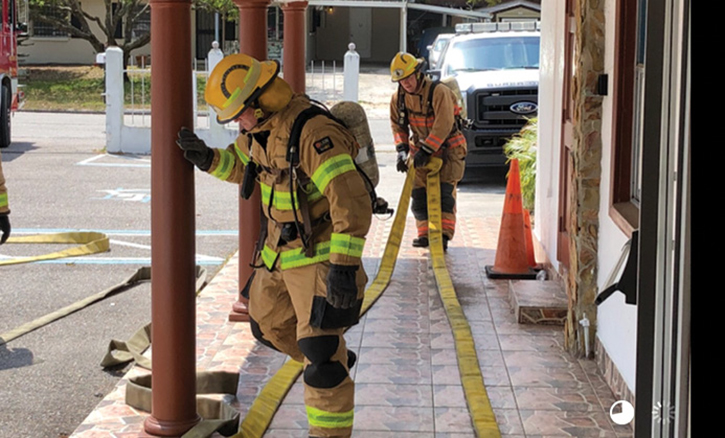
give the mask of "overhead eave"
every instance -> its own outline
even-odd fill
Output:
[[[493,15],[487,12],[465,10],[440,6],[411,3],[404,1],[364,0],[308,0],[308,6],[345,7],[387,8],[391,8],[404,9],[402,8],[423,10],[437,13],[469,18],[490,19]]]

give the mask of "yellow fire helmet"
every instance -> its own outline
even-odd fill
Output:
[[[209,76],[205,91],[205,100],[213,109],[216,113],[218,122],[224,124],[234,120],[249,106],[258,107],[258,99],[264,92],[277,78],[280,67],[277,61],[259,61],[245,54],[233,54],[225,57],[217,64]]]
[[[398,52],[392,60],[390,66],[391,78],[393,82],[397,82],[410,76],[418,71],[421,67],[423,63],[423,59],[414,57],[412,54],[405,52]]]

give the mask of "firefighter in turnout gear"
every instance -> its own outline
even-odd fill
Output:
[[[10,210],[9,209],[7,190],[5,184],[5,180],[2,169],[2,154],[0,154],[0,244],[5,243],[10,236],[11,228],[9,217]]]
[[[416,220],[417,236],[413,241],[413,247],[425,247],[429,246],[426,180],[428,171],[425,167],[431,156],[441,158],[443,162],[440,172],[443,246],[447,249],[448,241],[454,237],[456,218],[456,188],[464,173],[467,149],[466,140],[458,125],[458,117],[461,111],[453,91],[448,87],[434,82],[423,74],[422,69],[424,61],[408,53],[400,52],[392,59],[390,67],[392,81],[399,84],[397,92],[393,94],[390,105],[391,127],[398,154],[397,161],[397,171],[406,172],[412,163],[415,171],[411,208]]]
[[[250,321],[252,332],[259,341],[304,363],[304,398],[308,417],[310,437],[350,437],[352,431],[354,407],[354,384],[348,373],[357,356],[346,347],[343,331],[358,322],[367,278],[361,262],[363,248],[372,218],[371,200],[362,176],[353,163],[359,145],[345,127],[325,115],[312,116],[303,126],[298,145],[289,144],[295,120],[312,103],[305,95],[293,93],[289,85],[278,76],[279,64],[275,61],[258,61],[244,54],[226,56],[209,75],[204,98],[214,110],[220,123],[238,121],[242,129],[235,142],[224,149],[211,149],[188,129],[181,129],[177,142],[184,152],[184,156],[202,170],[224,181],[241,184],[241,196],[250,197],[255,181],[261,190],[262,208],[262,230],[255,257],[256,268],[248,284]]]

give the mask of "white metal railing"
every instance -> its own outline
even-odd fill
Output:
[[[344,73],[341,67],[335,60],[329,62],[321,61],[317,63],[311,61],[309,67],[306,72],[305,79],[306,94],[313,99],[324,103],[329,106],[342,99],[344,82],[343,77]]]
[[[106,150],[110,153],[151,154],[151,120],[149,87],[151,69],[143,63],[139,66],[131,65],[124,71],[123,64],[123,51],[117,47],[111,47],[104,53],[106,73]],[[204,69],[199,71],[197,63],[193,67],[192,89],[193,97],[194,129],[196,134],[210,146],[223,148],[232,143],[240,131],[237,123],[230,123],[226,125],[220,125],[211,117],[210,110],[204,106],[200,108],[197,104],[199,100],[197,84],[200,78],[206,79],[207,74],[206,67],[208,62],[204,62]],[[131,78],[127,92],[124,85],[124,74]],[[215,50],[222,52],[215,47],[210,53]]]
[[[136,65],[133,58],[124,72],[129,78],[129,84],[128,89],[124,88],[124,125],[151,127],[150,108],[150,95],[149,91],[151,72],[150,65],[145,64],[145,58],[140,57],[140,65]],[[198,83],[206,83],[208,76],[208,60],[199,61],[194,58],[192,73],[193,111],[195,115],[195,128],[210,129],[210,109],[203,103],[203,89],[199,90]]]
[[[126,69],[123,68],[123,51],[117,47],[110,47],[101,58],[105,61],[106,75],[106,151],[112,153],[151,154],[151,126],[150,87],[151,69],[143,56],[138,65],[132,61]],[[329,107],[341,100],[357,101],[357,91],[359,75],[359,57],[351,43],[350,49],[345,56],[344,69],[335,61],[330,62],[310,63],[309,69],[306,73],[306,92],[310,97],[323,103]],[[200,64],[194,61],[192,82],[194,125],[195,133],[212,147],[225,147],[233,141],[239,132],[238,123],[220,124],[216,122],[215,114],[205,104],[198,85],[200,81],[206,82],[209,72],[224,56],[216,43],[209,53],[209,58]],[[130,79],[128,89],[126,91],[124,75]]]

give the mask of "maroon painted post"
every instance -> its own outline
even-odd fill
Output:
[[[193,128],[192,82],[190,0],[150,0],[151,12],[151,53],[152,57],[151,90],[153,97],[151,104],[152,124],[151,136],[152,150],[151,178],[152,332],[152,413],[144,422],[144,431],[153,436],[180,436],[200,421],[196,408],[196,362],[195,237],[195,198],[193,165],[184,159],[181,151],[176,144],[177,133],[182,126]]]
[[[295,1],[281,5],[284,16],[284,26],[283,35],[284,45],[283,58],[284,78],[295,92],[304,92],[306,87],[305,80],[305,43],[306,39],[305,32],[305,13],[308,3],[307,1]]]
[[[239,9],[239,30],[240,52],[259,60],[267,59],[267,8],[271,2],[270,0],[233,0]],[[240,289],[245,285],[253,270],[251,266],[253,253],[260,228],[260,209],[261,201],[259,188],[255,188],[252,196],[247,201],[239,197],[239,285]],[[232,307],[232,311],[229,315],[229,321],[249,321],[248,302],[240,293],[237,301]]]

